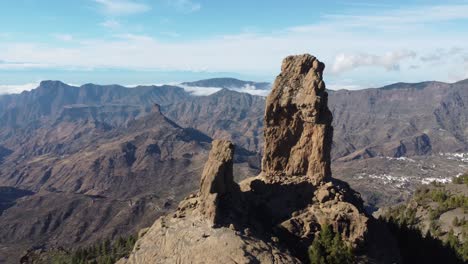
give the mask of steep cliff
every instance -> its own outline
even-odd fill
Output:
[[[281,74],[277,77],[266,103],[264,136],[265,140],[264,155],[262,163],[262,171],[266,177],[273,177],[277,175],[300,176],[306,175],[318,183],[331,177],[330,164],[330,155],[333,129],[331,125],[332,121],[332,115],[327,105],[328,96],[322,76],[325,65],[312,56],[308,55],[287,57],[283,62]]]
[[[382,236],[388,234],[364,211],[361,197],[345,183],[332,179],[330,171],[330,153],[332,141],[332,117],[327,105],[327,95],[322,77],[324,64],[311,55],[302,55],[287,57],[283,62],[282,72],[276,79],[272,94],[268,97],[265,115],[265,143],[262,173],[258,176],[244,180],[239,185],[232,181],[232,144],[226,141],[215,141],[203,173],[200,191],[183,200],[174,214],[162,217],[137,242],[129,258],[120,260],[120,263],[296,263],[307,262],[307,250],[323,225],[331,225],[347,244],[353,248],[362,261],[369,259],[383,263],[398,261],[398,254],[394,250],[391,237],[387,237],[385,245],[376,240],[377,232]]]

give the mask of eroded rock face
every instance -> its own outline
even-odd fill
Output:
[[[213,224],[217,224],[219,218],[218,205],[225,195],[234,191],[236,184],[233,179],[233,168],[234,146],[230,141],[216,140],[212,144],[212,148],[210,152],[208,161],[205,165],[202,175],[200,187],[200,210],[205,217]]]
[[[285,176],[308,176],[317,184],[331,177],[330,162],[330,156],[332,141],[333,129],[331,125],[332,121],[332,115],[327,105],[328,96],[322,76],[325,65],[312,56],[307,54],[298,56],[291,56],[284,59],[281,73],[276,79],[271,93],[268,97],[266,104],[264,136],[265,138],[264,155],[262,163],[262,171],[266,177]]]
[[[323,225],[330,225],[341,234],[343,239],[356,249],[362,249],[366,243],[373,245],[374,241],[366,241],[372,219],[364,213],[362,198],[345,183],[331,178],[330,167],[330,151],[332,143],[332,116],[327,106],[327,95],[322,78],[324,65],[311,55],[291,56],[284,60],[281,74],[277,77],[273,90],[266,103],[265,124],[265,149],[262,172],[259,176],[247,179],[238,184],[233,181],[232,163],[234,147],[229,141],[214,141],[203,173],[199,192],[183,200],[173,215],[160,218],[137,243],[134,250],[126,263],[293,263],[308,262],[307,250]],[[398,257],[385,246],[377,246],[375,252],[367,252],[374,263],[399,263]]]

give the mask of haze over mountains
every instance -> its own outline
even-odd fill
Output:
[[[131,89],[116,85],[103,86],[91,84],[75,87],[56,81],[43,81],[37,89],[19,94],[0,96],[0,185],[3,199],[0,203],[0,224],[5,227],[0,232],[0,260],[11,256],[6,252],[19,252],[32,246],[77,245],[91,242],[97,239],[131,233],[152,223],[156,217],[175,206],[180,199],[196,187],[213,138],[231,140],[241,148],[236,149],[235,171],[240,178],[258,171],[263,142],[264,97],[239,92],[244,86],[263,91],[270,85],[229,79],[214,79],[182,84],[191,87],[218,87],[219,91],[207,96],[196,96],[188,90],[175,86],[141,86]],[[468,153],[468,80],[452,84],[433,82],[413,84],[400,83],[380,88],[355,91],[329,91],[329,108],[333,114],[334,140],[332,151],[334,175],[348,181],[361,192],[371,207],[399,201],[424,179],[431,178],[442,180],[455,176],[468,168],[468,161],[463,154],[455,157],[452,153]]]

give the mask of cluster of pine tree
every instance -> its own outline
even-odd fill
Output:
[[[132,250],[136,241],[136,236],[132,236],[134,235],[125,238],[121,237],[111,243],[111,240],[105,240],[97,243],[88,247],[81,248],[76,250],[69,253],[57,254],[53,256],[52,261],[53,264],[112,264],[123,257],[127,257]]]
[[[393,236],[396,238],[402,259],[404,263],[451,263],[455,264],[460,263],[466,263],[463,255],[459,254],[459,252],[453,248],[451,242],[444,242],[438,238],[432,236],[430,232],[428,232],[424,236],[419,229],[409,226],[404,223],[399,223],[391,218],[386,220],[380,219],[380,220],[385,222]],[[451,239],[457,239],[454,235]]]
[[[452,225],[447,233],[440,227],[440,218],[442,214],[456,208],[461,208],[466,213],[468,210],[468,197],[462,194],[456,195],[447,190],[445,186],[441,184],[432,184],[434,186],[417,189],[414,197],[417,207],[413,205],[409,206],[403,204],[389,209],[383,216],[384,220],[399,238],[402,239],[401,243],[406,247],[410,247],[411,251],[406,251],[406,256],[410,258],[417,256],[419,251],[430,252],[441,252],[449,257],[451,256],[460,261],[468,262],[468,221],[464,218],[459,219],[456,215],[452,221]],[[416,208],[427,208],[429,217],[429,228],[426,235],[422,235],[420,230],[424,225],[420,225],[420,220],[416,215]],[[468,175],[464,175],[457,178],[458,184],[464,184],[465,179],[468,179]],[[405,235],[410,236],[411,244],[406,244],[404,240]],[[428,261],[433,260],[435,258],[428,258]],[[457,229],[458,235],[453,231]],[[423,248],[427,246],[429,250]]]
[[[311,264],[330,264],[353,263],[354,261],[354,257],[350,247],[346,245],[341,236],[338,232],[334,232],[330,225],[323,225],[320,232],[316,238],[314,238],[313,242],[309,249],[309,258]]]

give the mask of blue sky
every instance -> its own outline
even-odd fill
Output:
[[[272,81],[279,71],[282,58],[290,54],[311,53],[327,64],[325,78],[330,89],[355,89],[379,86],[399,81],[414,82],[429,80],[452,82],[468,78],[468,1],[396,0],[367,1],[333,0],[265,1],[159,0],[7,0],[0,3],[0,93],[15,92],[32,88],[43,79],[55,79],[74,84],[88,83],[153,84],[194,80],[203,78],[227,76],[260,81]]]

